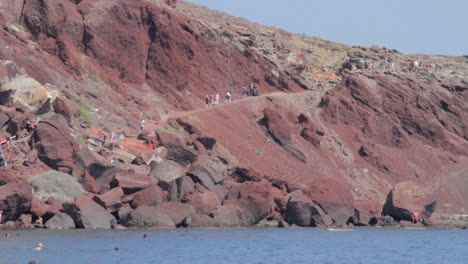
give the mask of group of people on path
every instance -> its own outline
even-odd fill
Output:
[[[372,70],[390,72],[398,72],[398,69],[403,70],[407,67],[410,72],[415,72],[430,73],[435,67],[432,62],[427,63],[423,63],[415,60],[411,60],[408,62],[408,66],[404,65],[398,65],[393,59],[389,58],[390,59],[385,59],[381,61],[376,61],[372,62],[367,60],[363,61],[361,60],[358,62],[353,62],[350,69],[353,71],[358,71],[363,70],[370,71]]]
[[[214,95],[206,95],[205,100],[206,107],[212,107],[210,106],[215,105],[219,104],[220,99],[220,95],[221,94],[217,93]],[[231,101],[232,99],[232,94],[229,90],[226,94],[226,101]]]
[[[249,87],[243,86],[242,89],[242,99],[247,97],[248,96],[259,96],[259,94],[257,86],[252,83],[251,83]],[[220,95],[218,91],[215,95],[206,95],[205,100],[206,107],[208,108],[214,105],[218,105],[220,102]],[[226,92],[225,97],[225,102],[232,102],[234,90],[232,89],[231,89]]]
[[[412,59],[409,63],[409,70],[412,71],[423,71],[427,72],[431,71],[434,67],[433,63],[424,63],[413,60]]]

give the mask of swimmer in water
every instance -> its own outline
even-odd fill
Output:
[[[42,250],[44,246],[41,242],[39,243],[38,243],[37,247],[36,247],[32,250]]]
[[[329,225],[325,226],[324,230],[326,231],[330,230],[329,226],[327,226]]]

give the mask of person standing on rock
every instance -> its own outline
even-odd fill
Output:
[[[34,132],[35,128],[36,128],[35,124],[32,123],[31,120],[27,120],[26,125],[26,127],[25,127],[28,133],[30,133]]]
[[[413,213],[412,218],[412,222],[413,224],[417,224],[419,222],[419,218],[417,210],[416,209]]]
[[[208,95],[206,95],[205,100],[206,108],[209,108],[211,104],[210,96]]]
[[[2,222],[3,210],[0,210],[0,225],[2,225]]]
[[[145,127],[145,120],[143,119],[142,118],[139,125],[141,130],[143,130]]]
[[[215,98],[215,102],[216,106],[218,103],[219,105],[220,95],[219,93],[216,93]]]

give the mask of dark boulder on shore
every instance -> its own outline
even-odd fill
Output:
[[[170,216],[169,216],[158,209],[159,208],[148,206],[141,206],[136,209],[130,212],[124,224],[131,227],[148,228],[175,228],[176,226]]]
[[[286,208],[286,220],[289,224],[293,225],[293,224],[304,227],[331,225],[333,221],[323,210],[301,191],[299,190],[292,193],[288,201]]]
[[[63,205],[63,211],[72,217],[74,220],[77,228],[84,228],[89,229],[100,228],[109,229],[117,222],[114,216],[107,211],[102,207],[90,198],[86,196],[78,196],[73,203],[67,203]]]
[[[236,206],[242,210],[242,215],[241,224],[244,226],[250,226],[256,224],[268,216],[273,210],[275,206],[274,198],[271,189],[271,184],[268,182],[247,182],[233,185],[226,196],[227,198],[224,203],[226,205],[232,205]]]
[[[75,228],[75,224],[73,219],[67,214],[63,213],[58,213],[51,218],[45,223],[45,227],[51,229],[68,229]]]
[[[28,182],[14,181],[0,187],[0,209],[4,210],[3,217],[2,221],[6,222],[10,220],[14,221],[19,218],[23,214],[25,214],[29,212],[31,208],[31,204],[33,196],[32,193],[32,186]]]

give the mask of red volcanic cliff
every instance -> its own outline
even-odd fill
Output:
[[[395,50],[347,46],[266,27],[182,1],[136,0],[86,0],[80,1],[30,0],[26,1],[1,1],[0,12],[0,137],[7,139],[2,145],[8,166],[0,171],[0,209],[4,210],[3,224],[10,226],[45,226],[49,228],[138,227],[219,227],[256,226],[385,225],[409,224],[416,213],[423,225],[466,225],[466,195],[468,167],[467,58],[402,54]],[[258,86],[259,96],[242,96],[241,86]],[[205,105],[205,96],[219,92],[221,99],[218,105]],[[232,91],[233,102],[224,101],[226,91]],[[413,59],[421,62],[421,68],[408,67]]]

